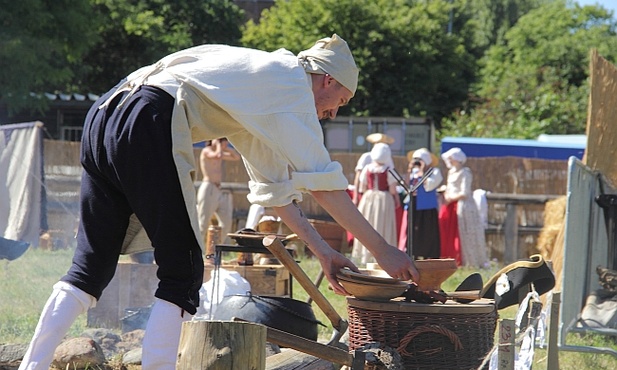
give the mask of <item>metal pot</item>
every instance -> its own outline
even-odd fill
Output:
[[[316,341],[318,336],[318,330],[317,325],[324,325],[316,319],[314,313],[310,304],[287,297],[265,296],[258,296],[257,295],[232,295],[224,297],[218,306],[213,316],[213,320],[230,320],[235,317],[252,322],[258,323],[296,335],[311,340]]]

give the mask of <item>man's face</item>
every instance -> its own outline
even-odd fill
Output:
[[[334,78],[326,74],[318,77],[317,81],[321,82],[316,86],[313,89],[317,114],[320,120],[327,119],[332,119],[336,117],[339,107],[346,105],[353,96],[352,92],[337,82]]]

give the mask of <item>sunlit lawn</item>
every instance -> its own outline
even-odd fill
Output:
[[[66,271],[70,264],[72,254],[71,250],[46,251],[30,249],[16,261],[0,260],[0,344],[13,343],[27,343],[32,335],[40,313],[53,285]],[[595,369],[617,369],[617,360],[610,355],[559,351],[560,369],[568,370]],[[615,341],[604,336],[594,335],[581,336],[576,334],[569,334],[568,345],[585,345],[617,349]],[[347,319],[347,309],[345,297],[334,294],[327,286],[325,279],[320,286],[320,290],[343,319]],[[461,268],[442,285],[445,292],[453,291],[465,277],[476,271],[468,268]],[[319,341],[327,341],[331,336],[334,330],[328,319],[317,306],[313,304],[315,315],[327,327],[320,327]],[[314,282],[320,267],[316,259],[300,258],[299,263],[301,267]],[[546,369],[546,350],[537,348],[534,360],[534,369]],[[86,327],[86,315],[82,315],[71,328],[68,336],[78,336]],[[310,298],[294,278],[293,298],[304,301]],[[502,267],[494,263],[490,268],[479,270],[485,282]],[[516,314],[516,306],[499,311],[500,318],[514,318]]]

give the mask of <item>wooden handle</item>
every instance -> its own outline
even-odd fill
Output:
[[[341,365],[352,366],[353,360],[353,356],[349,353],[341,349],[316,342],[273,328],[267,326],[267,341],[282,346],[292,348],[301,352]]]
[[[342,320],[340,316],[329,302],[300,267],[285,248],[280,240],[275,235],[270,235],[263,238],[263,244],[289,271],[328,318],[334,327],[342,333],[347,327],[343,328]]]

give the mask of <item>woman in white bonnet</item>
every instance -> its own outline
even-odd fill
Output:
[[[441,155],[448,169],[446,189],[444,193],[444,205],[440,211],[439,217],[441,236],[441,253],[443,258],[456,258],[458,265],[481,267],[488,261],[484,230],[478,209],[473,197],[472,186],[473,176],[471,171],[468,167],[464,167],[467,158],[464,152],[459,148],[455,146]]]
[[[411,196],[412,216],[411,223],[413,227],[411,247],[414,258],[439,258],[441,254],[440,233],[438,215],[439,206],[436,189],[444,181],[440,170],[436,167],[437,158],[433,156],[427,148],[422,148],[408,153],[409,162],[407,180],[411,188],[433,167],[433,171],[426,177],[423,183]],[[398,246],[399,250],[407,251],[408,243],[408,229],[409,203],[407,203],[403,214]]]
[[[397,182],[393,175],[387,170],[391,167],[387,164],[392,162],[390,146],[384,143],[376,143],[370,153],[372,162],[364,167],[359,177],[359,186],[358,190],[362,195],[357,208],[360,212],[380,235],[391,245],[397,245],[395,210],[400,203],[396,187]],[[351,259],[362,264],[369,262],[375,262],[375,258],[358,239],[354,239]]]

